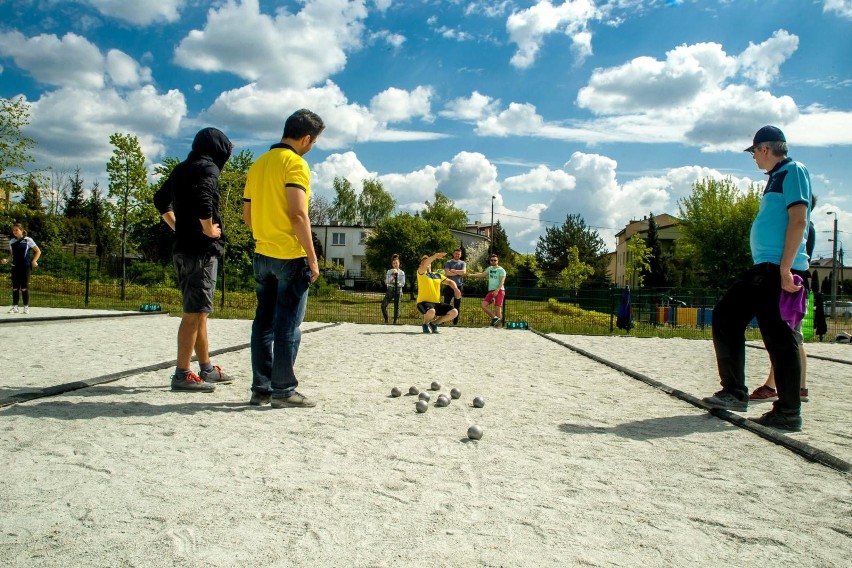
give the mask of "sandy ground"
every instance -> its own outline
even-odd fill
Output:
[[[318,400],[316,409],[279,409],[248,407],[250,373],[249,350],[231,351],[214,360],[239,380],[210,394],[170,393],[167,371],[140,373],[119,381],[0,408],[0,566],[555,566],[764,566],[768,565],[847,566],[852,553],[852,476],[819,465],[531,332],[460,328],[425,337],[417,327],[343,324],[304,334],[298,365],[302,392]],[[0,325],[1,396],[173,360],[177,318],[147,317]],[[715,390],[717,381],[711,347],[708,341],[560,336],[564,340],[701,397]],[[852,462],[849,365],[812,360],[809,366],[811,401],[804,406],[805,430],[793,436]],[[463,390],[461,400],[417,415],[413,396],[389,397],[392,386],[427,388],[433,380]],[[247,343],[250,321],[211,320],[211,349],[222,349]],[[766,365],[764,352],[748,351],[750,386],[757,386]],[[825,356],[851,359],[852,346],[824,345]],[[478,443],[465,438],[468,426],[479,423],[486,433]],[[469,405],[475,394],[486,398],[482,410]]]

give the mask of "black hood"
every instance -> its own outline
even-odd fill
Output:
[[[214,162],[221,171],[231,155],[233,145],[223,132],[215,128],[208,127],[201,130],[196,134],[188,160],[189,161],[198,156],[207,156]]]

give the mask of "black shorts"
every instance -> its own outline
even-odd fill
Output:
[[[425,315],[430,309],[435,309],[435,313],[437,317],[443,316],[449,313],[450,311],[455,309],[452,305],[441,303],[421,302],[416,304],[417,309],[420,313]]]
[[[173,262],[177,273],[178,285],[183,295],[183,313],[213,313],[213,294],[216,286],[217,270],[217,258],[207,255],[196,255],[180,253],[174,253]]]

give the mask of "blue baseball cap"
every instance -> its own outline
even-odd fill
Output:
[[[760,144],[766,142],[774,142],[778,141],[783,142],[787,142],[784,133],[778,128],[774,126],[768,125],[759,129],[754,136],[752,145],[743,151],[751,152]]]

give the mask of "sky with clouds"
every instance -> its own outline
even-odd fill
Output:
[[[813,216],[818,232],[816,256],[831,255],[832,210],[838,213],[841,235],[852,246],[852,182],[845,168],[852,154],[852,0],[572,0],[568,1],[458,0],[0,0],[0,98],[24,97],[32,106],[27,134],[38,142],[34,153],[39,165],[72,172],[78,166],[87,180],[104,179],[112,132],[136,134],[151,166],[170,156],[184,158],[196,130],[207,125],[223,129],[240,149],[259,154],[280,139],[284,118],[300,107],[321,114],[328,127],[310,155],[315,194],[333,198],[333,177],[346,176],[359,189],[362,178],[377,178],[395,196],[400,211],[417,211],[440,190],[468,212],[472,221],[490,222],[492,206],[516,251],[531,252],[545,227],[562,224],[567,214],[580,213],[611,247],[624,223],[652,212],[677,214],[677,203],[698,179],[731,177],[742,189],[766,179],[744,150],[757,128],[772,123],[786,131],[792,157],[808,166],[820,202]]]

